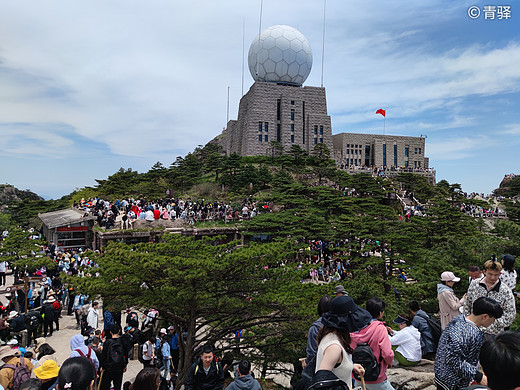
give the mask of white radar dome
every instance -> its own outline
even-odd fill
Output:
[[[255,81],[261,81],[277,83],[292,84],[300,86],[305,82],[312,68],[312,53],[310,45],[304,35],[294,28],[286,25],[276,25],[263,30],[255,39],[250,47],[248,55],[248,64],[251,75]]]

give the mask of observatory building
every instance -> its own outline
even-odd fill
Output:
[[[331,119],[327,112],[325,87],[302,86],[312,69],[312,51],[306,38],[295,28],[283,25],[268,27],[258,35],[250,46],[248,57],[248,68],[255,82],[240,100],[238,116],[237,120],[230,120],[221,135],[215,139],[228,155],[235,153],[242,156],[270,155],[276,151],[271,141],[278,141],[286,152],[295,144],[310,154],[316,145],[321,143],[326,145],[340,168],[357,172],[361,169],[369,170],[374,167],[388,168],[396,172],[402,170],[418,172],[427,176],[430,181],[435,183],[435,172],[429,166],[429,159],[425,155],[425,138],[370,134],[343,133],[332,135]]]
[[[325,88],[302,86],[311,71],[312,63],[312,51],[306,38],[295,28],[283,25],[276,25],[268,28],[261,32],[251,45],[248,55],[248,67],[255,82],[241,100],[239,106],[238,119],[229,121],[220,142],[227,154],[236,153],[243,156],[271,154],[272,148],[271,141],[278,141],[287,151],[293,145],[297,145],[310,153],[316,144],[323,143],[331,150],[333,148],[330,117],[327,112]]]

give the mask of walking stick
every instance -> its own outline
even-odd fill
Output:
[[[97,390],[100,390],[100,386],[101,386],[102,379],[104,372],[104,370],[102,370],[101,373],[99,380],[98,387],[97,385]]]
[[[366,390],[365,382],[364,377],[364,373],[360,373],[360,376],[362,387],[363,390]]]

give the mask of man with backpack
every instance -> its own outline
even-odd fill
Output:
[[[70,340],[70,344],[71,354],[68,356],[72,358],[75,357],[85,357],[90,360],[95,367],[97,373],[100,364],[95,351],[91,348],[85,345],[85,340],[83,335],[78,334],[73,336]]]
[[[110,330],[111,338],[106,340],[103,346],[101,366],[101,375],[100,390],[109,390],[112,382],[113,384],[113,390],[121,390],[123,374],[125,372],[128,361],[128,357],[125,351],[125,347],[120,339],[121,325],[114,324]]]
[[[201,354],[197,361],[190,367],[185,382],[185,390],[222,390],[223,388],[225,379],[223,370],[219,362],[215,360],[215,359],[211,345],[206,345],[201,349]]]
[[[412,325],[419,330],[421,337],[421,345],[422,357],[429,360],[435,360],[435,352],[437,348],[438,338],[440,335],[440,331],[436,340],[433,335],[433,331],[430,324],[431,318],[426,312],[422,310],[420,304],[415,300],[409,301],[409,307],[410,311],[413,316]],[[439,330],[440,328],[440,322],[439,324]]]
[[[32,340],[35,343],[38,336],[38,330],[39,326],[43,321],[41,314],[35,310],[30,310],[25,316],[25,322],[26,328],[28,332],[28,340],[27,342],[29,346]]]
[[[5,389],[18,390],[23,382],[30,378],[33,367],[30,359],[25,359],[22,357],[16,357],[15,354],[16,350],[10,348],[10,346],[2,346],[0,349],[0,359],[4,364],[0,370],[0,384]]]

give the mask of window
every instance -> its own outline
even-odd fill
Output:
[[[276,137],[278,142],[281,142],[281,126],[278,122],[277,127],[277,132]]]
[[[291,121],[294,121],[294,109],[291,109]]]
[[[419,148],[419,150],[418,154],[421,154],[421,148]]]
[[[323,135],[323,126],[320,126],[320,135]]]
[[[356,155],[358,154],[358,150],[356,148],[355,151],[354,151]]]
[[[415,148],[414,153],[415,154],[417,154],[418,150],[419,149]]]
[[[409,157],[409,147],[407,146],[405,146],[405,154],[404,152],[405,157]]]
[[[293,105],[295,104],[295,101],[293,100],[291,100],[290,104]]]
[[[292,123],[291,126],[291,132],[294,132],[294,123]]]
[[[317,142],[317,138],[314,138],[314,143],[316,146]]]
[[[385,168],[387,164],[386,157],[386,144],[381,145],[383,146],[383,165]]]
[[[349,148],[350,146],[350,144],[348,144],[347,143],[346,148]]]
[[[351,154],[354,154],[354,150],[352,148],[351,150]]]
[[[419,160],[418,162],[418,166],[420,169],[421,165],[421,163]]]
[[[262,130],[262,122],[259,122],[258,127],[258,131],[261,132]]]
[[[323,138],[320,138],[319,142],[322,143],[323,143]]]
[[[281,101],[279,98],[277,101],[277,119],[278,121],[281,120]]]
[[[397,146],[398,145],[394,144],[394,161],[393,165],[397,167]]]
[[[294,143],[294,135],[291,135],[291,143]]]
[[[268,122],[265,122],[264,127],[264,131],[267,132],[268,132]]]
[[[268,142],[268,137],[267,133],[264,137],[264,141],[267,142]]]
[[[404,167],[405,165],[405,168],[407,168],[409,164],[408,160],[406,160],[405,163]]]
[[[348,156],[349,152],[349,149],[346,149],[346,153]]]
[[[260,133],[258,136],[258,141],[261,142],[262,142],[262,136]]]
[[[318,127],[319,126],[314,126],[314,134],[317,135]]]

